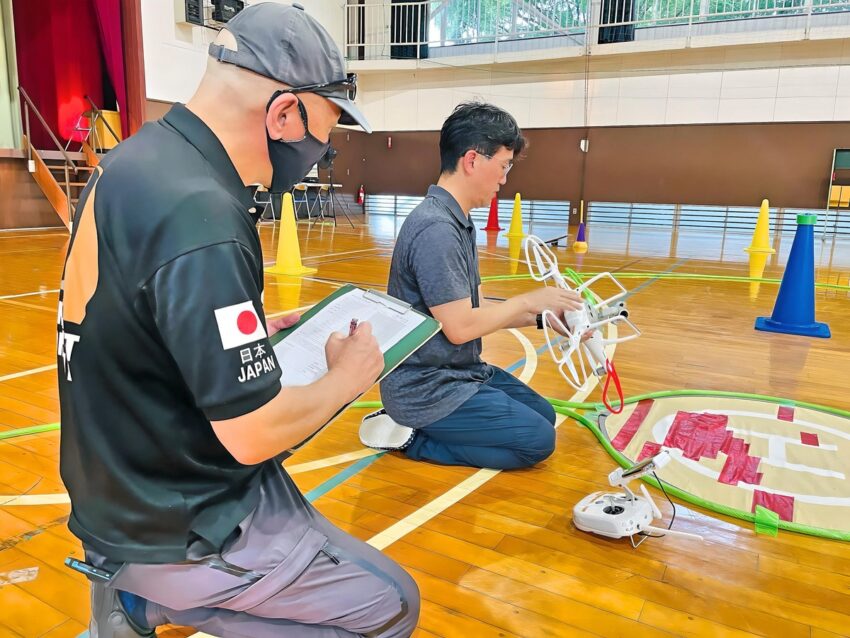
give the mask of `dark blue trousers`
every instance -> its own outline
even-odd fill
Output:
[[[507,372],[496,368],[495,375],[453,413],[431,424],[419,429],[412,443],[404,452],[410,459],[431,461],[442,464],[503,469],[514,469],[532,466],[550,456],[555,446],[555,413],[551,405],[532,389]]]

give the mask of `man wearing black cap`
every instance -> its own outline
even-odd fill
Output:
[[[411,635],[418,619],[419,595],[415,583],[398,565],[373,548],[336,528],[306,501],[280,463],[345,404],[374,384],[384,360],[367,323],[349,337],[334,335],[326,345],[329,374],[310,386],[281,388],[281,372],[268,337],[299,320],[296,315],[266,322],[262,305],[263,263],[250,184],[262,184],[276,194],[290,189],[325,152],[330,131],[338,122],[370,128],[353,101],[357,78],[345,74],[343,57],[326,31],[300,7],[265,2],[246,9],[229,22],[210,49],[210,63],[195,96],[111,151],[96,171],[82,195],[64,271],[58,318],[58,359],[62,428],[60,470],[72,502],[69,528],[82,540],[93,573],[91,637],[152,636],[155,626],[166,623],[189,625],[219,636],[402,637]],[[245,365],[260,374],[243,375]]]

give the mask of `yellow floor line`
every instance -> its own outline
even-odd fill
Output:
[[[30,506],[51,505],[70,504],[70,500],[67,493],[57,493],[55,494],[42,494],[32,495],[28,494],[22,495],[0,495],[0,507],[15,506]]]
[[[470,493],[500,473],[502,470],[482,469],[477,472],[443,494],[367,541],[372,546],[382,550],[441,513]],[[572,402],[580,402],[584,400],[598,383],[597,377],[591,375],[582,387],[568,400]],[[609,325],[608,338],[615,339],[617,335],[616,325]],[[612,343],[605,351],[609,358],[613,357],[615,347]],[[557,415],[555,426],[557,428],[566,418],[562,415]],[[520,376],[521,380],[525,375],[527,367]],[[528,366],[528,358],[525,365]]]
[[[384,549],[440,514],[444,511],[499,474],[502,470],[486,469],[479,470],[474,474],[427,504],[371,538],[366,542],[379,550]],[[566,418],[559,414],[556,419],[555,428]]]

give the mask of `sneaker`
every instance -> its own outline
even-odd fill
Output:
[[[412,428],[398,424],[389,417],[385,410],[381,409],[365,416],[362,421],[359,432],[359,437],[363,445],[375,449],[388,451],[395,450],[403,450],[411,444],[416,434],[416,430]]]
[[[91,582],[91,617],[89,631],[89,638],[136,638],[140,636],[148,638],[155,638],[156,634],[154,629],[139,626],[126,611],[121,603],[116,589],[99,582]]]

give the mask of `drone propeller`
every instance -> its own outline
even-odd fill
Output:
[[[640,331],[629,319],[625,304],[630,293],[608,272],[601,273],[573,288],[561,272],[554,252],[538,237],[532,235],[526,238],[525,247],[526,259],[532,279],[548,285],[550,281],[557,287],[579,293],[586,300],[582,308],[559,315],[549,310],[543,311],[543,329],[549,351],[562,376],[572,387],[579,389],[585,384],[590,374],[606,378],[603,390],[603,403],[613,414],[623,410],[623,395],[616,369],[604,352],[605,346],[629,341],[641,335]],[[606,298],[601,297],[590,288],[601,281],[607,281],[613,284],[618,291]],[[629,329],[615,338],[603,338],[601,329],[608,325],[615,325]],[[609,403],[607,396],[612,381],[619,396],[619,406],[615,410]]]

